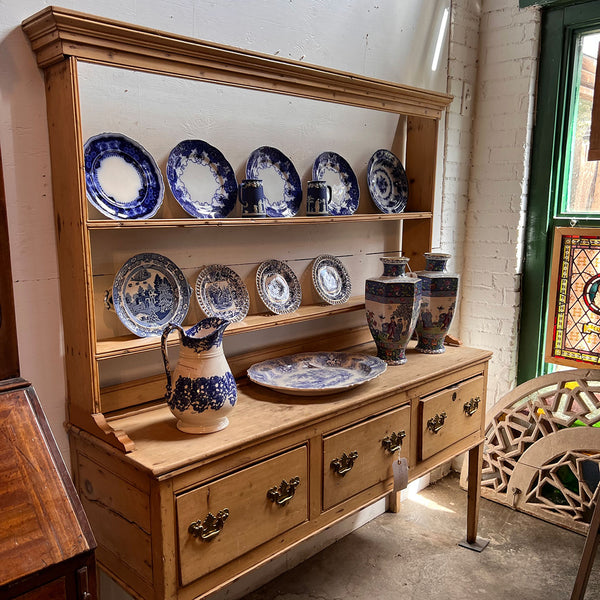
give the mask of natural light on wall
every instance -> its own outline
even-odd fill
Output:
[[[439,29],[432,63],[431,70],[435,72],[438,68],[439,61],[441,53],[442,45],[445,35],[449,14],[449,9],[445,7],[442,17]]]

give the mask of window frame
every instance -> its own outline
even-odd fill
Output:
[[[600,0],[590,0],[581,4],[542,9],[541,32],[536,114],[530,168],[530,175],[521,299],[521,322],[519,338],[517,381],[521,383],[547,372],[549,367],[544,358],[546,324],[553,234],[554,227],[573,225],[574,220],[581,227],[600,227],[600,214],[591,216],[586,213],[562,213],[564,181],[569,174],[569,167],[566,163],[570,141],[569,124],[573,103],[573,77],[577,36],[582,33],[600,30]]]

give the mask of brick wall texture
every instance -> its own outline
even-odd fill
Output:
[[[488,349],[494,353],[490,366],[488,393],[489,407],[516,384],[521,274],[526,210],[540,30],[540,14],[537,8],[519,9],[517,0],[452,0],[448,76],[448,92],[455,96],[446,117],[446,138],[442,204],[441,248],[453,255],[451,268],[462,274],[458,322],[453,329],[466,345]]]

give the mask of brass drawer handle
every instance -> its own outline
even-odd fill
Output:
[[[480,402],[480,397],[479,396],[472,398],[464,404],[463,409],[467,416],[472,416],[478,410]]]
[[[300,477],[294,477],[288,482],[284,479],[279,486],[274,486],[267,491],[267,498],[279,506],[284,506],[294,497],[296,489],[300,483]]]
[[[447,412],[442,412],[441,414],[437,414],[427,421],[427,427],[432,433],[437,434],[441,429],[444,425],[447,417]]]
[[[331,461],[330,465],[334,472],[338,475],[343,477],[347,473],[352,469],[354,465],[354,461],[358,458],[358,451],[353,451],[349,454],[343,453],[341,458],[337,458]]]
[[[216,516],[209,512],[209,513],[204,520],[199,520],[191,523],[188,528],[188,532],[193,536],[207,542],[211,540],[219,534],[223,528],[225,520],[229,517],[229,509],[226,508],[219,511]]]
[[[403,430],[399,432],[392,432],[392,434],[383,438],[382,443],[383,448],[390,453],[394,453],[402,448],[402,442],[406,436],[406,432]]]

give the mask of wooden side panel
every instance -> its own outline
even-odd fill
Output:
[[[77,81],[77,65],[75,59],[68,59],[46,69],[46,92],[52,173],[52,178],[61,289],[61,300],[65,338],[65,355],[67,374],[67,390],[70,407],[69,418],[71,422],[91,431],[97,430],[91,414],[99,411],[98,369],[94,358],[95,342],[95,330],[89,236],[84,225],[87,217],[87,204],[85,190],[83,153],[80,124],[80,111]]]
[[[422,117],[409,117],[407,122],[406,161],[405,167],[409,184],[409,197],[406,211],[433,211],[434,200],[438,131],[439,122],[435,119]],[[433,222],[431,218],[422,220],[407,222],[403,222],[403,250],[411,260],[411,270],[424,269],[425,263],[422,254],[432,249]]]
[[[0,380],[19,377],[19,362],[17,341],[11,266],[5,193],[3,180],[2,161],[0,153],[0,257],[2,257],[2,266],[0,270]]]

